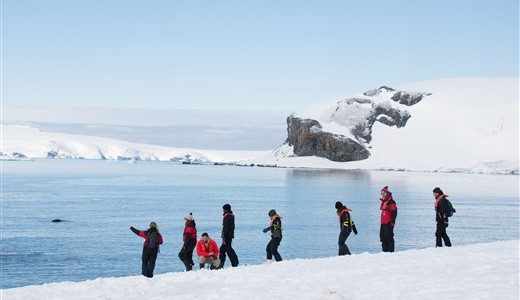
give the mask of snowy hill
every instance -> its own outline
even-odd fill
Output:
[[[135,161],[141,160],[162,161],[178,161],[196,163],[223,162],[234,162],[239,161],[245,157],[250,157],[266,153],[261,151],[234,151],[185,149],[135,143],[100,137],[48,132],[43,132],[32,127],[16,125],[4,125],[2,139],[2,155],[4,159],[29,158],[55,158],[88,159],[128,160]]]
[[[295,115],[301,118],[306,118],[318,121],[322,127],[321,131],[328,132],[358,141],[370,151],[370,156],[366,160],[337,163],[316,157],[295,157],[293,148],[285,144],[271,154],[259,159],[264,163],[291,166],[324,167],[339,166],[343,168],[376,169],[396,169],[428,171],[464,171],[510,173],[518,173],[519,139],[518,116],[519,102],[519,87],[517,78],[466,78],[428,81],[391,88],[385,87],[310,107]],[[385,113],[379,113],[380,107],[386,107]]]
[[[207,270],[184,273],[171,273],[158,275],[151,279],[138,276],[115,278],[102,278],[78,283],[64,282],[2,290],[2,299],[125,299],[323,299],[517,299],[519,292],[519,240],[446,248],[434,248],[390,253],[367,254],[307,260],[300,259],[267,265],[244,266],[216,271]],[[139,266],[136,260],[136,273]]]

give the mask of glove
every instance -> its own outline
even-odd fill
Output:
[[[449,224],[448,223],[447,221],[444,221],[444,226],[447,228]]]
[[[270,229],[270,227],[267,227],[263,229],[263,233],[267,233]]]

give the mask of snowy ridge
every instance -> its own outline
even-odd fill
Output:
[[[115,278],[99,278],[94,280],[74,283],[65,282],[31,286],[2,290],[2,299],[140,299],[344,299],[428,299],[518,299],[519,291],[519,240],[514,240],[446,248],[433,248],[392,253],[362,254],[348,256],[306,260],[300,259],[265,265],[243,266],[215,271],[210,270],[162,274],[150,279],[139,276]],[[136,272],[140,262],[136,255]],[[159,257],[158,264],[163,263]]]
[[[204,150],[185,149],[135,143],[112,139],[99,137],[47,132],[43,132],[32,127],[16,125],[2,125],[3,135],[1,152],[4,159],[43,158],[95,159],[120,160],[126,160],[137,161],[141,160],[154,161],[172,161],[198,163],[220,162],[225,163],[239,161],[244,158],[267,153],[262,151],[238,151]]]

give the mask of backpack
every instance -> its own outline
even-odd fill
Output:
[[[446,202],[446,215],[447,217],[451,217],[454,215],[452,214],[456,212],[456,211],[453,206],[452,204],[448,199],[444,198],[444,199]]]
[[[358,234],[358,232],[351,215],[347,211],[347,213],[349,216],[349,221],[345,221],[343,224],[343,226],[348,227],[350,227],[353,233],[356,235]]]
[[[158,248],[158,246],[157,242],[159,237],[159,233],[156,231],[149,231],[148,234],[148,240],[147,245],[146,243],[147,248],[154,249]]]

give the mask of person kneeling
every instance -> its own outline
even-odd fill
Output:
[[[207,262],[211,265],[210,269],[217,269],[220,264],[219,255],[219,248],[216,242],[209,237],[208,233],[204,232],[201,237],[201,239],[197,242],[196,249],[197,253],[199,257],[199,265],[202,270]]]

